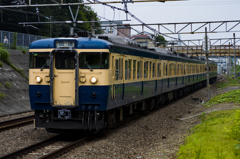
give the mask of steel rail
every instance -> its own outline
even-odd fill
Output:
[[[13,128],[14,128],[26,125],[32,124],[34,120],[35,116],[36,115],[31,115],[29,116],[23,117],[10,120],[0,122],[0,132],[6,130]]]
[[[92,140],[98,137],[96,136],[99,135],[107,133],[124,125],[140,117],[141,115],[141,113],[140,113],[131,117],[119,122],[108,129],[104,130],[102,130],[96,135],[91,135],[77,141],[75,141],[75,142],[65,146],[48,154],[44,156],[39,158],[40,159],[49,159],[58,157],[67,152],[82,145],[88,141]],[[144,114],[148,113],[150,111],[146,111]]]
[[[23,155],[33,151],[37,149],[41,148],[54,142],[60,139],[60,135],[56,136],[55,136],[51,138],[38,143],[32,145],[24,148],[5,155],[0,157],[0,159],[18,158],[19,157]]]

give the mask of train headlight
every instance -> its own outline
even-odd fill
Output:
[[[93,84],[97,83],[97,81],[98,81],[96,77],[94,77],[94,76],[90,78],[90,82]]]
[[[42,77],[38,76],[35,77],[35,82],[40,83],[42,81]]]

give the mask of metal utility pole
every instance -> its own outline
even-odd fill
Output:
[[[235,42],[235,33],[233,33],[233,39],[234,53],[234,79],[236,79],[236,55]]]
[[[50,39],[51,37],[51,26],[52,28],[51,23],[51,14],[50,17]]]
[[[209,67],[208,52],[208,40],[207,33],[207,29],[205,26],[205,46],[206,56],[206,60],[207,66],[206,64],[207,69],[206,67],[207,71],[207,93],[208,101],[210,101],[210,95],[209,80]]]

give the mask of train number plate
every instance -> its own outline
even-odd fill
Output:
[[[75,47],[75,45],[74,41],[57,41],[56,43],[56,47],[59,48],[65,47],[63,48],[70,47]]]

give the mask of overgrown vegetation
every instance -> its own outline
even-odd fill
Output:
[[[25,78],[28,80],[28,77],[23,73],[24,71],[15,67],[10,61],[9,57],[9,53],[5,50],[1,48],[0,49],[0,60],[1,60],[10,66]]]
[[[16,50],[17,48],[17,33],[15,31],[13,34],[13,44],[11,44],[11,49],[12,49]]]
[[[0,62],[0,67],[4,66],[2,65],[4,64]]]
[[[0,93],[0,100],[1,100],[7,95],[4,95],[1,91]]]
[[[240,126],[239,128],[240,120],[240,110],[229,110],[227,111],[223,111],[215,112],[207,116],[203,116],[202,123],[191,130],[192,134],[186,138],[185,144],[181,146],[177,154],[177,159],[201,159],[205,158],[218,159],[240,159]]]
[[[240,86],[240,77],[236,79],[232,79],[230,78],[229,77],[228,82],[221,82],[218,84],[217,85],[218,88],[224,88],[228,86]]]
[[[9,87],[13,86],[12,85],[11,83],[6,81],[4,86]]]
[[[212,99],[203,105],[209,107],[210,107],[210,106],[218,104],[223,103],[231,102],[236,104],[240,104],[240,90],[231,90],[233,91],[226,92],[217,96],[216,96],[212,98],[210,98]]]

